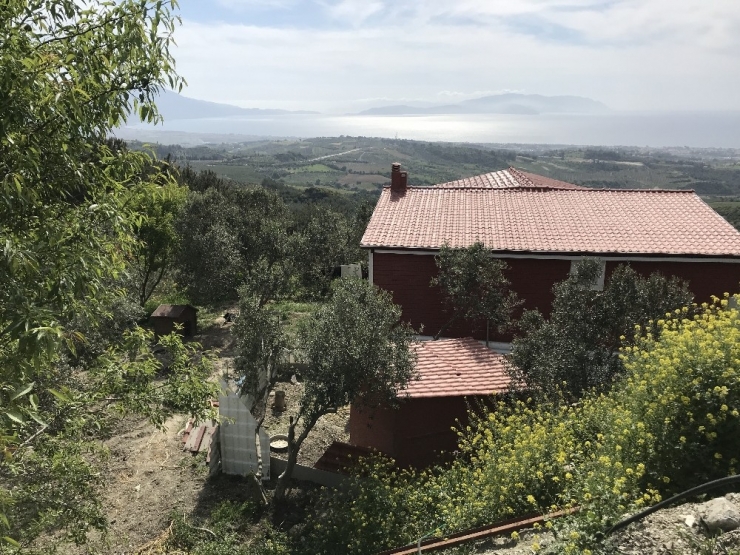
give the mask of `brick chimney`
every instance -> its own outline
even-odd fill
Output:
[[[406,171],[401,171],[401,167],[400,163],[392,163],[391,180],[391,192],[405,192],[407,188],[407,179],[408,175]]]

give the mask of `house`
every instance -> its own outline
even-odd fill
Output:
[[[167,335],[175,331],[175,324],[180,324],[183,326],[181,334],[186,337],[191,337],[197,333],[197,309],[190,305],[176,305],[160,304],[150,317],[156,337]]]
[[[461,249],[479,241],[508,265],[507,276],[514,291],[524,300],[524,307],[548,314],[553,300],[552,285],[567,278],[574,263],[587,256],[599,259],[603,267],[600,287],[617,265],[627,263],[643,276],[656,272],[686,280],[697,302],[709,301],[710,296],[737,291],[740,280],[740,233],[690,190],[628,190],[588,189],[511,168],[431,187],[408,187],[406,174],[394,163],[391,184],[383,189],[360,245],[369,251],[369,281],[392,293],[394,302],[403,308],[403,318],[426,335],[434,335],[449,316],[445,314],[440,289],[428,286],[436,271],[435,256],[443,245]],[[486,340],[486,324],[474,326],[462,321],[447,330],[447,337],[473,337]],[[497,342],[494,347],[506,351],[511,336],[492,334],[487,338]]]
[[[480,242],[508,265],[506,276],[526,307],[548,314],[553,300],[552,285],[567,278],[575,262],[589,256],[601,261],[602,271],[596,287],[602,287],[617,265],[627,263],[640,274],[675,275],[687,281],[696,301],[703,302],[726,291],[735,292],[740,286],[740,234],[692,191],[588,189],[511,168],[430,187],[408,187],[408,174],[393,164],[390,185],[384,188],[360,244],[369,251],[369,281],[392,293],[394,302],[402,307],[402,318],[427,335],[416,345],[420,378],[399,395],[398,406],[370,409],[352,404],[350,419],[350,444],[375,449],[394,457],[400,466],[427,466],[456,448],[457,437],[452,429],[456,422],[466,423],[468,405],[488,401],[510,387],[505,357],[481,344],[490,338],[496,351],[508,352],[511,336],[486,334],[486,326],[461,322],[447,330],[448,339],[422,341],[438,331],[447,319],[440,289],[428,285],[437,272],[435,256],[444,245],[459,249]]]
[[[505,358],[471,338],[459,338],[415,343],[419,380],[411,382],[398,396],[398,406],[368,408],[353,404],[350,413],[350,444],[379,451],[395,459],[398,466],[423,468],[430,465],[456,449],[458,438],[453,426],[458,423],[464,427],[468,421],[468,406],[475,407],[477,403],[490,403],[493,395],[508,391],[510,379],[505,369]]]

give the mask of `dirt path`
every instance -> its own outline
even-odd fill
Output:
[[[105,442],[112,452],[107,471],[109,478],[104,497],[104,501],[110,524],[110,544],[106,549],[111,553],[129,553],[146,541],[155,538],[169,525],[171,515],[174,511],[190,513],[196,504],[207,477],[207,469],[201,459],[183,451],[177,433],[184,427],[186,417],[179,415],[172,418],[166,423],[164,432],[155,430],[147,421],[124,420],[122,428],[129,428]]]

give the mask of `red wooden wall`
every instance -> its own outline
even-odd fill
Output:
[[[429,282],[436,273],[435,257],[430,255],[373,253],[373,282],[380,287],[391,292],[395,303],[403,307],[403,319],[409,322],[421,335],[435,335],[450,316],[445,313],[439,288],[429,287]],[[725,292],[734,293],[740,291],[740,264],[712,262],[652,262],[630,262],[630,266],[643,275],[648,275],[656,271],[668,276],[675,275],[688,281],[697,302],[708,301],[711,295],[721,296]],[[513,289],[524,301],[523,308],[536,309],[548,315],[553,299],[552,288],[554,284],[568,277],[571,264],[570,260],[538,259],[502,259],[510,266],[506,273]],[[457,337],[472,336],[481,340],[486,339],[485,322],[480,323],[476,328],[460,321],[443,334],[447,337]],[[508,341],[512,338],[509,334],[500,335],[491,329],[489,339],[493,341]],[[608,276],[620,262],[607,261],[606,270]]]
[[[464,426],[468,423],[468,401],[472,407],[485,399],[480,397],[439,397],[435,398],[415,398],[402,400],[397,408],[359,408],[353,404],[351,408],[350,421],[350,444],[359,446],[374,448],[394,458],[398,466],[424,468],[442,460],[449,459],[457,448],[458,437],[456,432],[457,422]]]

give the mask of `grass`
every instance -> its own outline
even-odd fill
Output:
[[[259,183],[267,176],[264,173],[249,165],[232,165],[222,162],[217,163],[197,161],[189,161],[190,165],[195,169],[199,171],[210,170],[223,177],[242,183],[252,184]]]
[[[279,301],[274,304],[275,308],[280,315],[281,320],[287,327],[288,333],[293,337],[297,332],[299,322],[311,314],[319,305],[319,303],[311,302]]]
[[[319,163],[317,164],[313,164],[306,166],[300,166],[296,171],[296,173],[304,173],[302,172],[311,173],[324,173],[324,172],[328,173],[334,170],[323,164]]]

